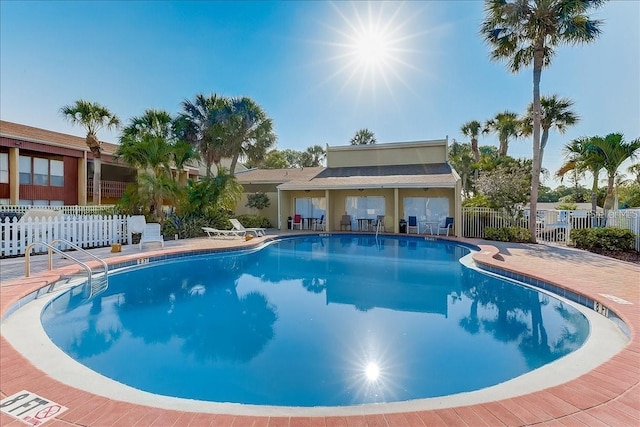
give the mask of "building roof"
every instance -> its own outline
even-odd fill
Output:
[[[85,138],[47,130],[21,124],[10,122],[0,120],[0,136],[13,139],[53,146],[75,149],[82,151],[90,151],[85,141]],[[104,154],[112,155],[117,150],[118,145],[101,141]]]
[[[458,177],[447,162],[436,164],[394,165],[326,168],[315,175],[304,179],[289,180],[277,187],[282,190],[313,189],[394,188],[413,188],[444,187],[451,188],[455,187]]]
[[[280,184],[292,181],[298,181],[307,182],[312,178],[317,175],[325,169],[324,167],[309,167],[305,168],[266,169],[251,169],[244,171],[235,173],[237,181],[243,184]]]

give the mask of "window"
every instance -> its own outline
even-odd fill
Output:
[[[47,200],[34,200],[33,203],[34,206],[47,206],[49,205],[49,201]]]
[[[20,184],[31,184],[43,186],[51,186],[60,187],[64,186],[64,161],[58,160],[26,156],[19,156],[19,166]],[[0,174],[1,179],[1,171]]]
[[[321,216],[326,214],[326,201],[324,197],[317,198],[295,198],[295,213],[300,215],[304,218],[320,218]]]
[[[9,183],[8,153],[0,153],[0,183]]]
[[[31,161],[31,157],[27,156],[19,156],[19,184],[32,184],[31,173],[32,172],[31,165],[32,167]]]
[[[64,206],[64,201],[60,200],[51,200],[50,202],[49,200],[49,205],[52,206]]]
[[[351,215],[352,219],[363,218],[374,219],[379,215],[385,215],[385,198],[381,196],[370,196],[366,197],[346,197],[345,202],[347,215]]]
[[[64,162],[60,160],[50,160],[50,185],[53,186],[60,187],[64,186]]]
[[[41,185],[45,186],[49,185],[49,160],[41,158],[33,158],[33,167],[34,171],[33,178],[33,183],[36,185]]]
[[[444,222],[444,220],[449,214],[449,199],[445,197],[428,198],[426,197],[404,197],[404,213],[405,217],[412,216],[416,216],[420,221]]]

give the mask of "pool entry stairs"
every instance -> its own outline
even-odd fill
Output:
[[[48,269],[53,271],[53,254],[54,252],[82,267],[83,271],[79,274],[62,275],[57,281],[52,283],[47,289],[47,293],[52,292],[58,287],[65,285],[71,287],[86,282],[86,289],[89,299],[104,291],[108,288],[108,266],[104,260],[92,254],[69,241],[62,239],[58,239],[48,243],[44,242],[35,242],[31,244],[26,248],[25,261],[25,276],[30,277],[30,259],[31,251],[34,247],[39,246],[48,248]],[[56,246],[59,245],[67,249],[71,248],[100,262],[102,266],[102,270],[98,269],[94,270],[85,263]]]

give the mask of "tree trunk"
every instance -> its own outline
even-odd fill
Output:
[[[608,183],[605,200],[604,205],[605,215],[608,210],[614,209],[613,208],[614,202],[614,194],[615,175],[609,175],[608,179]]]
[[[546,146],[548,139],[549,133],[549,129],[543,128],[542,133],[540,147],[540,164],[542,164],[544,150]]]
[[[93,182],[93,205],[101,205],[101,156],[95,157],[94,153],[94,159]]]
[[[536,235],[537,201],[539,185],[541,166],[540,132],[541,122],[540,80],[543,62],[543,42],[539,42],[534,51],[533,80],[533,149],[532,172],[530,202],[530,221],[529,228],[531,235],[530,242],[537,243]]]

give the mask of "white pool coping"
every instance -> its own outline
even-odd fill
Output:
[[[581,311],[588,319],[590,326],[589,338],[581,348],[547,365],[508,381],[480,390],[439,397],[398,402],[365,404],[350,406],[294,407],[210,402],[164,396],[138,390],[103,376],[72,359],[50,341],[41,324],[40,315],[46,304],[61,292],[55,292],[41,297],[16,310],[2,322],[1,333],[13,347],[35,366],[57,381],[87,392],[114,400],[149,406],[182,411],[257,416],[299,416],[360,415],[417,411],[471,405],[500,400],[531,393],[570,381],[594,369],[615,355],[628,343],[628,339],[613,322],[592,310],[556,295],[552,296],[563,301]]]

